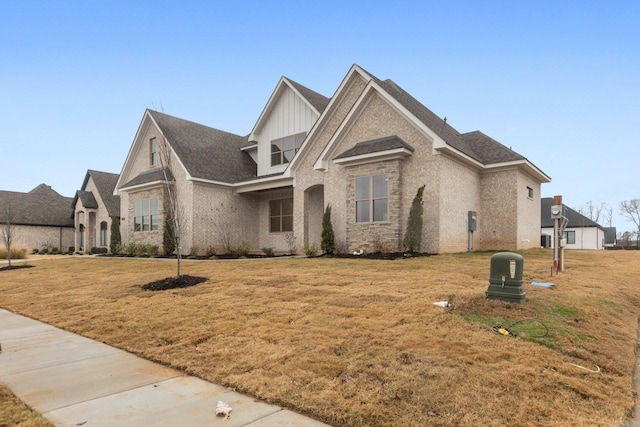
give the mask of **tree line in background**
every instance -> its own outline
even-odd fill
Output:
[[[634,240],[638,246],[640,233],[640,199],[633,199],[620,202],[618,207],[620,215],[635,225],[635,230],[622,231],[617,233],[617,239],[621,242],[629,243]],[[583,206],[577,209],[580,214],[605,227],[611,227],[613,219],[613,207],[609,206],[605,202],[597,203],[590,201]]]

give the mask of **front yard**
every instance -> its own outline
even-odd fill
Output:
[[[69,257],[29,260],[34,268],[0,271],[0,307],[95,339],[261,399],[308,415],[335,426],[384,426],[623,425],[634,409],[632,384],[640,307],[640,251],[566,251],[566,272],[549,278],[553,254],[547,250],[523,251],[526,303],[510,304],[486,299],[491,253],[458,254],[389,261],[381,260],[316,258],[285,258],[261,260],[184,262],[183,273],[210,279],[193,287],[161,291],[144,291],[142,285],[175,274],[175,262],[165,260]],[[518,337],[513,338],[493,333],[493,325],[510,328]],[[555,283],[555,290],[529,285],[532,280]],[[449,301],[449,309],[432,304],[438,301]]]

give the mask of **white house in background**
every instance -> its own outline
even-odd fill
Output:
[[[564,237],[566,241],[565,249],[604,249],[605,245],[605,228],[576,211],[563,204],[564,214],[568,221],[564,231]],[[554,230],[554,221],[551,217],[551,207],[553,203],[553,198],[541,198],[541,236],[549,235],[551,240],[551,247],[555,247]]]

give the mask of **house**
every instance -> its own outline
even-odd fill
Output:
[[[4,226],[8,221],[13,227],[14,247],[21,247],[31,251],[35,249],[53,251],[51,250],[67,251],[74,243],[74,226],[71,205],[72,199],[61,195],[45,184],[41,184],[27,193],[7,191],[0,191],[0,226]]]
[[[161,245],[168,211],[167,181],[173,182],[182,212],[183,253],[223,252],[242,244],[255,250],[266,247],[285,252],[320,244],[323,212],[329,204],[332,208],[332,221],[337,249],[343,253],[357,250],[394,252],[403,250],[402,241],[412,201],[419,187],[424,186],[422,251],[433,253],[465,251],[469,248],[518,250],[538,246],[540,217],[540,187],[551,179],[526,158],[478,131],[461,134],[389,79],[383,81],[354,64],[330,99],[288,78],[282,76],[248,136],[235,135],[155,111],[146,110],[120,174],[114,194],[121,197],[121,230],[124,242],[145,242]],[[470,231],[470,211],[477,220],[475,231]]]
[[[565,249],[604,249],[605,239],[605,228],[571,208],[563,204],[563,215],[566,219],[566,224],[563,237],[566,241]],[[541,234],[550,236],[550,247],[555,247],[554,230],[554,221],[551,217],[551,207],[553,203],[553,198],[541,198]]]
[[[120,220],[120,198],[114,192],[118,178],[118,174],[88,170],[85,176],[81,189],[77,191],[72,203],[73,209],[73,219],[75,227],[74,245],[78,252],[87,253],[94,247],[108,248],[111,240],[111,222]]]

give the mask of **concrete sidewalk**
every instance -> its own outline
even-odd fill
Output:
[[[256,401],[252,398],[138,357],[126,352],[8,311],[0,308],[0,382],[7,386],[14,394],[57,426],[167,426],[206,425],[263,427],[267,426],[318,427],[327,425],[282,408]],[[222,401],[233,408],[230,418],[216,417],[215,410],[218,401]]]

